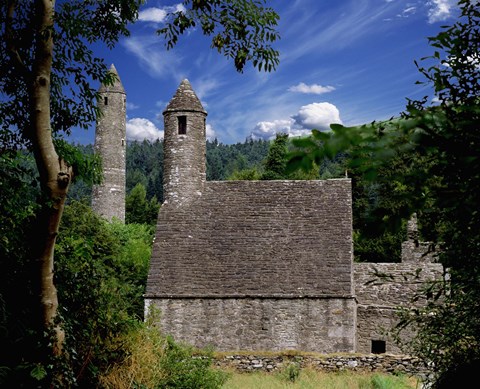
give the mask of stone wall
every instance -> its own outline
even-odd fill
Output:
[[[355,315],[356,305],[354,299],[337,299],[329,298],[319,299],[311,298],[297,299],[248,298],[238,299],[157,299],[148,301],[160,310],[162,331],[171,335],[175,338],[200,347],[213,346],[215,350],[223,351],[236,350],[299,350],[325,353],[338,352],[353,352],[355,345]]]
[[[329,372],[345,371],[366,372],[374,372],[394,374],[403,374],[415,376],[421,378],[427,375],[428,371],[424,364],[419,360],[410,356],[382,354],[383,355],[365,354],[312,356],[304,355],[289,355],[267,356],[255,354],[256,355],[229,355],[215,358],[214,363],[217,366],[223,368],[232,368],[241,372],[252,372],[256,371],[271,372],[280,371],[292,363],[296,364],[302,368],[309,367],[318,370]]]
[[[415,305],[422,305],[426,301],[422,298],[421,291],[427,281],[442,280],[443,268],[440,264],[423,262],[421,263],[411,261],[404,263],[354,263],[355,288],[357,301],[357,338],[356,351],[363,353],[371,352],[372,346],[372,341],[385,341],[385,351],[388,353],[401,354],[402,351],[392,338],[388,335],[388,331],[394,327],[398,321],[397,311],[401,307],[409,308]],[[411,338],[412,333],[407,331],[402,334],[404,340]],[[420,297],[414,303],[412,299],[416,296]]]
[[[126,174],[126,94],[119,78],[112,85],[108,86],[102,85],[99,90],[99,96],[98,107],[102,113],[97,119],[94,149],[95,153],[101,156],[102,162],[103,182],[92,187],[92,207],[93,211],[109,220],[116,218],[121,221],[125,221],[125,196]],[[118,76],[113,64],[109,70]]]

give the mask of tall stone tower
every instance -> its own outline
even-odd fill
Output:
[[[125,221],[125,210],[126,152],[126,93],[113,63],[108,71],[115,73],[116,79],[113,85],[107,86],[102,84],[99,89],[100,96],[98,104],[101,114],[97,119],[94,151],[102,157],[103,177],[103,183],[94,186],[92,196],[92,207],[95,212],[109,220],[116,218],[123,222]]]
[[[164,174],[163,178],[164,204],[180,205],[188,203],[197,196],[201,196],[206,177],[206,119],[207,113],[186,78],[181,83],[174,96],[163,113],[164,117]]]

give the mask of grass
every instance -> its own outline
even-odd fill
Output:
[[[298,375],[292,375],[290,371],[282,371],[278,373],[266,373],[262,372],[242,373],[230,371],[230,377],[226,383],[222,386],[222,389],[313,389],[415,389],[420,388],[420,384],[417,379],[405,376],[399,376],[375,373],[342,372],[334,373],[328,373],[306,368],[300,370]]]

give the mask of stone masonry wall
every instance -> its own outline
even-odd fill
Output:
[[[312,351],[324,353],[339,352],[353,352],[355,345],[355,299],[317,299],[313,298],[297,299],[246,298],[242,299],[186,299],[157,299],[147,301],[160,310],[161,326],[163,332],[171,335],[176,339],[201,347],[212,346],[219,351],[244,350],[269,350],[273,351],[292,350]]]
[[[125,201],[126,167],[125,159],[126,153],[126,94],[122,92],[123,88],[118,81],[110,90],[103,86],[100,91],[100,98],[98,104],[103,114],[97,120],[94,149],[96,154],[102,156],[103,182],[98,185],[94,185],[92,193],[92,209],[98,214],[110,220],[115,217],[121,221],[125,221]]]
[[[164,158],[164,202],[169,204],[184,205],[193,199],[201,195],[206,177],[206,173],[205,118],[206,114],[202,112],[180,112],[165,112],[165,121]],[[186,116],[187,120],[187,134],[184,135],[178,134],[178,116]]]
[[[394,327],[399,320],[396,313],[399,306],[408,308],[413,306],[412,298],[418,294],[427,281],[442,280],[443,268],[440,264],[423,262],[417,263],[410,261],[405,263],[355,263],[354,267],[356,296],[358,304],[357,311],[357,338],[356,351],[364,353],[371,351],[372,340],[379,340],[385,342],[387,353],[401,354],[402,350],[388,334],[388,330]],[[404,340],[411,338],[413,333],[407,331],[402,334]],[[414,304],[421,305],[425,303],[420,297]]]
[[[430,373],[427,367],[416,358],[403,355],[396,355],[384,354],[380,355],[374,354],[328,355],[321,356],[299,355],[274,355],[267,356],[255,354],[244,355],[228,355],[215,358],[214,364],[221,368],[232,368],[240,372],[253,372],[257,371],[270,372],[280,371],[290,365],[295,364],[302,368],[308,367],[317,370],[329,372],[347,371],[364,372],[375,372],[393,374],[403,374],[417,377],[421,379]]]

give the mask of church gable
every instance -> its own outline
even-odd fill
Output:
[[[165,204],[160,211],[146,294],[148,298],[175,297],[278,297],[291,298],[314,297],[352,297],[352,241],[351,182],[347,179],[322,181],[244,181],[206,182],[201,196],[185,207],[175,207]]]

